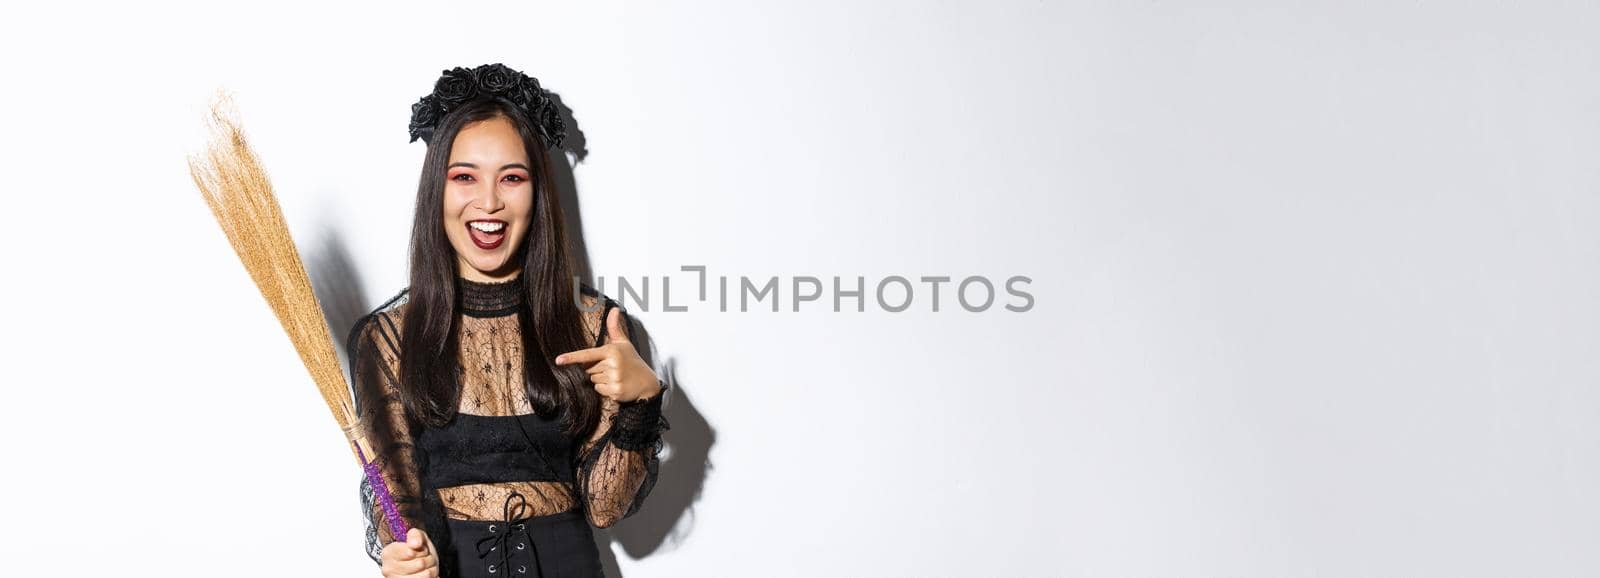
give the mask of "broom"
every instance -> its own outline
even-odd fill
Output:
[[[209,140],[204,154],[189,157],[190,174],[228,240],[289,337],[335,419],[344,432],[382,508],[393,537],[403,541],[408,527],[400,516],[378,466],[366,457],[373,453],[355,411],[353,400],[339,363],[325,318],[276,200],[268,176],[244,136],[230,97],[220,91],[211,104],[208,124]]]

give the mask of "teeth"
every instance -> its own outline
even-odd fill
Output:
[[[475,221],[469,223],[469,226],[477,230],[488,233],[498,232],[506,225],[502,222],[491,222]]]

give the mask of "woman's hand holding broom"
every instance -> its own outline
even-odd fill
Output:
[[[439,578],[438,556],[433,544],[424,531],[419,528],[411,528],[406,535],[404,540],[396,540],[385,546],[380,553],[381,573],[386,578]]]

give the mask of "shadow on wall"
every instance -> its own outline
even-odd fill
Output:
[[[595,542],[608,577],[622,576],[612,543],[617,542],[631,559],[643,558],[659,550],[669,540],[675,545],[686,540],[693,527],[693,505],[697,502],[711,469],[709,454],[716,433],[694,405],[686,390],[690,388],[678,380],[675,369],[678,359],[670,357],[663,365],[656,365],[656,347],[646,328],[632,315],[630,332],[637,337],[641,356],[653,367],[659,367],[670,389],[663,410],[670,429],[664,435],[665,445],[657,482],[638,512],[608,528],[594,530]],[[324,225],[314,245],[300,248],[326,321],[335,332],[350,327],[373,307],[366,300],[366,288],[338,228]],[[573,168],[588,155],[586,141],[571,112],[558,95],[553,98],[569,130],[565,150],[551,155],[552,180],[562,203],[575,274],[593,287],[593,278],[578,200]],[[349,367],[344,335],[334,334],[341,359]],[[358,503],[352,505],[353,514],[362,511]],[[352,543],[361,543],[360,536],[352,537]]]

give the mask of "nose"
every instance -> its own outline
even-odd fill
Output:
[[[490,184],[485,186],[479,196],[479,208],[487,213],[494,213],[499,211],[504,208],[505,203],[502,197],[503,192],[498,184]]]

